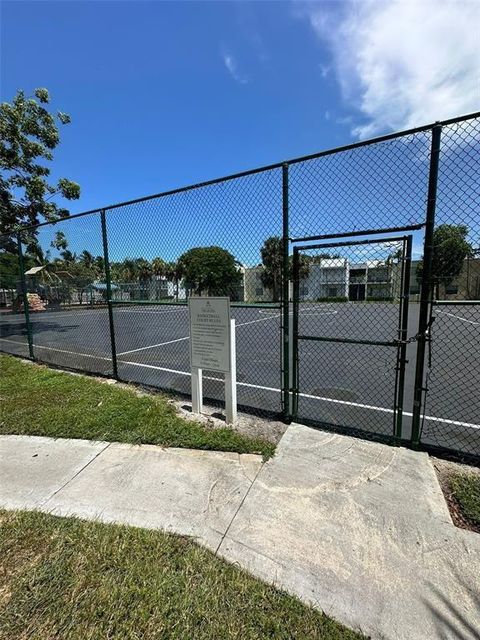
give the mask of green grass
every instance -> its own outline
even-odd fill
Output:
[[[460,507],[463,514],[471,523],[480,526],[480,475],[460,473],[451,476],[449,480],[452,493]]]
[[[227,428],[209,429],[197,422],[186,420],[178,416],[175,407],[161,394],[140,397],[132,390],[102,383],[84,376],[74,376],[50,369],[44,366],[29,364],[12,357],[0,355],[0,434],[20,434],[67,438],[76,438],[133,443],[147,443],[165,446],[230,451],[241,453],[261,453],[266,459],[274,454],[275,446],[263,439],[245,436]]]
[[[36,512],[0,512],[0,639],[5,640],[155,640],[291,639],[354,640],[363,637],[292,597],[254,578],[187,539],[155,531],[81,521],[73,518],[61,518]]]

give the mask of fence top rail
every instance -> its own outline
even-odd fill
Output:
[[[384,238],[376,238],[361,240],[346,240],[342,242],[314,244],[310,245],[294,246],[294,253],[305,252],[303,251],[339,247],[363,245],[376,244],[382,244],[397,243],[401,241],[405,241],[410,237],[407,235],[400,236],[395,236]]]
[[[110,299],[107,301],[115,306],[122,306],[126,305],[139,306],[171,306],[188,307],[188,301],[173,301],[151,300],[132,300]],[[277,303],[257,303],[235,302],[231,302],[231,307],[240,308],[278,309],[282,308],[281,304]]]
[[[404,137],[431,130],[435,128],[475,119],[480,117],[480,111],[428,124],[422,126],[388,134],[338,147],[333,148],[307,155],[267,165],[205,181],[169,190],[150,195],[105,206],[70,215],[55,221],[47,221],[34,225],[27,225],[15,228],[12,232],[0,235],[0,237],[6,237],[43,226],[51,225],[71,219],[115,209],[159,198],[165,197],[233,180],[280,168],[283,166],[292,165],[322,157]]]
[[[434,305],[449,306],[463,306],[467,305],[476,306],[480,306],[480,300],[434,300],[433,303]]]

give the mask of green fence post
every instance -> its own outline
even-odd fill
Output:
[[[294,247],[292,272],[293,285],[293,296],[292,339],[292,407],[291,411],[293,420],[298,420],[298,407],[299,385],[299,355],[298,351],[299,321],[299,264],[300,256],[298,246]]]
[[[21,239],[21,235],[19,231],[17,234],[17,239],[18,257],[22,291],[23,297],[24,315],[25,315],[29,353],[29,357],[33,360],[34,359],[33,340],[32,327],[31,327],[29,311],[29,305],[27,293],[27,289],[25,275],[25,269]]]
[[[113,377],[118,380],[117,358],[116,351],[115,330],[113,312],[111,290],[111,284],[110,267],[108,251],[108,241],[105,210],[101,210],[101,222],[103,246],[104,259],[106,283],[107,299],[110,333],[112,359]]]
[[[411,266],[413,239],[411,234],[404,239],[403,248],[401,278],[402,289],[401,289],[399,335],[400,344],[397,350],[397,378],[398,382],[397,393],[395,398],[396,408],[395,436],[396,444],[399,444],[402,437],[402,431],[404,403],[405,377],[405,369],[407,362],[407,342],[408,330],[409,308]]]
[[[440,148],[441,136],[441,125],[435,125],[432,130],[432,135],[430,161],[428,189],[428,196],[426,213],[423,264],[420,299],[419,321],[414,394],[411,441],[412,447],[418,448],[420,441],[420,431],[422,407],[424,392],[424,379],[425,355],[427,340],[426,334],[428,327],[431,288],[432,284],[431,279],[434,244],[434,233]]]
[[[291,389],[290,377],[291,373],[290,368],[290,360],[289,293],[289,170],[288,163],[283,163],[282,168],[282,215],[283,223],[282,236],[283,244],[282,248],[283,252],[282,269],[282,297],[283,327],[283,374],[282,387],[284,420],[288,423],[291,419],[290,387]]]

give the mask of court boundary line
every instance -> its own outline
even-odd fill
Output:
[[[153,345],[148,345],[144,347],[138,348],[123,352],[117,353],[117,356],[126,355],[137,352],[163,346],[182,341],[189,340],[191,336],[187,336],[179,338],[173,340]],[[281,317],[280,314],[276,316],[270,316],[238,324],[236,324],[236,328],[238,328],[249,325],[254,323],[266,321],[272,319]]]
[[[369,410],[389,413],[393,414],[394,410],[384,407],[380,407],[347,401],[301,393],[298,393],[300,397],[337,404],[362,408]],[[122,360],[118,360],[119,364],[152,369],[187,376],[191,376],[190,372],[181,371],[144,363],[138,363]],[[425,416],[425,420],[443,423],[456,426],[461,426],[477,430],[480,430],[480,424],[470,423],[432,416]],[[99,356],[64,350],[56,348],[37,345],[33,348],[51,350],[69,354],[101,360],[111,361],[111,357]],[[277,393],[281,393],[280,389],[249,383],[237,381],[237,385],[264,390]],[[0,340],[23,346],[21,342],[0,338]],[[215,378],[208,376],[204,376],[204,379],[223,382],[221,378]],[[403,415],[410,417],[414,414],[403,410]]]
[[[473,321],[462,317],[451,313],[438,310],[437,310],[433,313],[438,313],[452,317],[464,322],[466,322],[473,325],[480,325],[480,322],[476,321]]]

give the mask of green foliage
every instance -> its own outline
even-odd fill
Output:
[[[0,183],[0,233],[11,232],[20,225],[35,225],[43,218],[50,221],[69,216],[68,210],[52,201],[56,195],[68,200],[74,200],[80,198],[80,188],[78,184],[65,178],[60,178],[55,185],[47,181],[51,171],[47,164],[53,159],[53,151],[61,141],[57,124],[65,125],[70,122],[70,117],[62,111],[52,115],[44,105],[49,105],[50,97],[47,89],[39,88],[34,91],[35,97],[27,97],[23,91],[18,91],[11,103],[6,102],[0,103],[0,166],[1,170]],[[11,245],[7,250],[14,250]]]
[[[167,272],[168,265],[164,259],[160,257],[156,257],[151,261],[151,265],[152,273],[156,276],[166,276]]]
[[[162,268],[159,261],[165,262],[160,258],[156,258],[151,263],[144,258],[131,258],[127,257],[121,262],[115,262],[110,265],[110,269],[112,280],[116,282],[132,283],[137,282],[146,282],[150,281],[153,275],[161,275]]]
[[[0,355],[0,396],[2,400],[2,419],[0,423],[0,434],[22,434],[83,439],[155,444],[167,446],[229,451],[241,453],[261,453],[267,458],[273,454],[275,448],[273,444],[261,438],[248,437],[227,427],[216,429],[206,428],[200,423],[182,419],[176,412],[174,405],[163,395],[159,394],[139,397],[134,390],[108,385],[83,376],[73,376],[36,365],[29,365],[14,358]]]
[[[273,236],[266,239],[261,249],[261,255],[263,267],[261,278],[262,285],[272,291],[272,302],[278,302],[280,298],[282,283],[283,253],[283,240],[277,236]],[[307,256],[299,255],[299,278],[304,279],[308,277],[310,270],[310,261]],[[288,278],[292,280],[293,257],[289,256],[289,269]]]
[[[348,298],[343,296],[331,297],[326,296],[328,297],[321,297],[317,298],[317,302],[345,303],[348,302]]]
[[[263,267],[261,275],[261,281],[263,286],[272,291],[272,302],[279,302],[282,284],[283,247],[283,242],[281,237],[273,236],[266,239],[261,249],[261,256]]]
[[[0,288],[13,289],[17,289],[20,284],[20,269],[17,255],[9,252],[0,252]],[[26,256],[24,260],[26,270],[36,265],[36,260],[31,256]]]
[[[303,604],[297,599],[254,577],[187,538],[158,531],[58,517],[38,512],[0,511],[0,571],[2,591],[0,602],[1,637],[5,640],[141,640],[360,640],[363,636],[344,627],[323,613]]]
[[[463,225],[442,224],[435,228],[433,238],[433,243],[434,247],[432,265],[432,276],[431,283],[435,288],[435,294],[438,299],[440,296],[440,285],[447,286],[456,278],[459,276],[462,270],[464,261],[468,256],[472,254],[472,245],[466,240],[469,230],[467,226]],[[416,272],[417,282],[421,282],[423,271],[423,259],[418,262]]]
[[[51,242],[50,244],[52,248],[59,250],[66,250],[68,246],[68,242],[64,233],[60,231],[58,231],[57,233],[56,231],[54,238]]]
[[[206,293],[210,296],[231,296],[233,300],[237,298],[242,276],[234,256],[226,250],[217,246],[191,248],[179,258],[179,264],[185,283],[186,288],[199,295]]]
[[[459,505],[464,516],[474,525],[480,526],[480,475],[463,473],[461,474],[454,474],[450,479],[450,487],[453,494]]]

